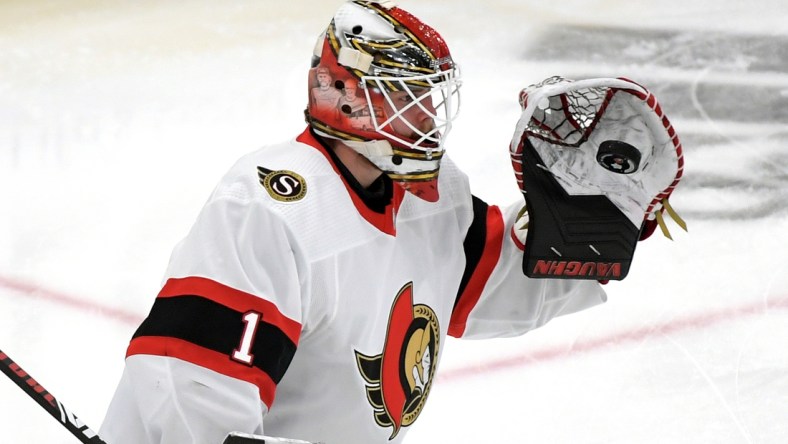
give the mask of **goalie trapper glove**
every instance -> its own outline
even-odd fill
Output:
[[[651,234],[658,224],[669,238],[662,214],[666,212],[686,231],[686,225],[670,206],[668,199],[682,176],[684,160],[679,138],[654,96],[644,87],[625,78],[603,78],[574,81],[552,76],[539,84],[529,86],[520,93],[520,103],[523,110],[510,146],[513,168],[528,209],[528,226],[524,248],[523,271],[530,278],[557,278],[611,280],[623,280],[628,273],[637,242]]]

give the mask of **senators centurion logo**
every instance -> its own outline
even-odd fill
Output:
[[[416,420],[423,408],[431,387],[438,355],[440,338],[438,321],[434,312],[430,307],[421,304],[413,305],[413,287],[412,282],[405,285],[398,293],[391,309],[386,340],[381,354],[370,356],[356,351],[357,366],[366,384],[367,401],[373,406],[375,422],[383,428],[392,427],[392,433],[388,440],[393,439],[403,427],[409,426]]]
[[[258,166],[257,168],[259,181],[272,198],[281,202],[293,202],[301,200],[305,197],[307,190],[307,185],[305,179],[301,176],[294,172],[286,170],[280,170],[274,171]]]

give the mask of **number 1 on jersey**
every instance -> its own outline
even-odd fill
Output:
[[[251,311],[244,314],[242,319],[245,325],[239,346],[233,351],[232,356],[233,359],[248,365],[251,365],[254,357],[250,352],[258,325],[262,315],[257,312]]]

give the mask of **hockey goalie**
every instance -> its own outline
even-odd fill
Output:
[[[625,79],[566,80],[556,77],[525,89],[519,97],[523,110],[510,146],[488,147],[491,153],[510,154],[526,208],[520,200],[502,207],[472,194],[469,177],[453,162],[446,140],[460,109],[461,73],[445,41],[434,28],[390,2],[349,1],[342,4],[316,42],[304,84],[306,129],[288,140],[271,143],[241,157],[217,184],[188,233],[174,249],[161,286],[148,315],[130,339],[123,373],[99,434],[112,444],[200,444],[304,441],[331,444],[400,444],[423,412],[440,367],[448,335],[460,339],[506,338],[525,334],[556,318],[588,309],[607,300],[601,281],[625,279],[638,241],[664,223],[663,214],[675,215],[667,201],[682,175],[681,143],[652,95],[644,87]]]
[[[555,278],[621,280],[627,276],[638,240],[646,239],[659,225],[666,236],[670,237],[662,214],[665,210],[685,231],[686,225],[668,203],[668,198],[680,180],[683,170],[682,146],[676,133],[653,95],[643,87],[627,79],[604,78],[573,81],[556,76],[522,90],[519,101],[523,110],[510,146],[513,165],[518,184],[525,198],[527,211],[516,229],[525,231],[523,270],[531,278]]]
[[[603,78],[574,81],[552,76],[538,84],[527,87],[520,94],[521,113],[510,147],[515,176],[526,202],[512,229],[512,241],[523,250],[523,271],[530,278],[621,280],[627,276],[637,242],[650,236],[658,226],[667,238],[671,238],[663,216],[664,211],[686,231],[686,225],[670,205],[668,199],[681,178],[683,170],[682,147],[678,137],[654,96],[643,87],[627,79]],[[304,442],[233,433],[224,443],[290,444]]]

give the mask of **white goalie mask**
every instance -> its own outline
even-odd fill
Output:
[[[459,109],[459,72],[442,37],[434,30],[409,13],[386,2],[349,1],[341,6],[328,27],[316,44],[309,81],[310,96],[306,114],[308,123],[321,136],[340,140],[364,156],[396,182],[415,195],[430,202],[438,200],[437,181],[445,140]]]

